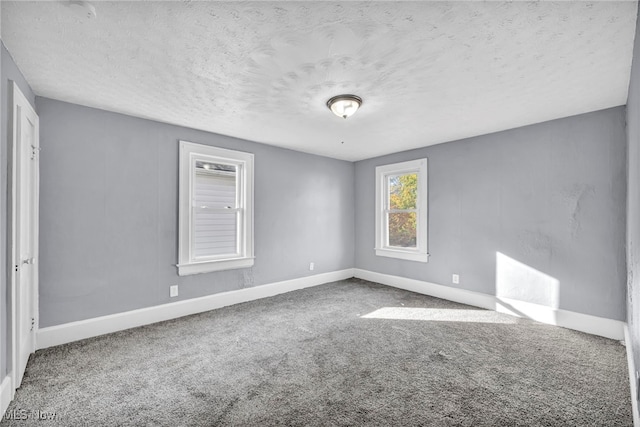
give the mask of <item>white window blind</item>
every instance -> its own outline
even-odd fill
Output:
[[[194,259],[223,255],[234,255],[238,253],[237,226],[241,212],[237,205],[237,184],[235,166],[230,166],[197,162],[195,174],[193,202],[193,223]]]

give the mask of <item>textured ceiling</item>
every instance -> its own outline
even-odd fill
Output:
[[[636,18],[637,2],[191,2],[95,2],[97,19],[82,19],[67,2],[2,1],[2,39],[37,95],[346,160],[356,160],[626,104]],[[334,116],[325,105],[327,99],[340,93],[352,93],[364,98],[363,107],[347,121]]]

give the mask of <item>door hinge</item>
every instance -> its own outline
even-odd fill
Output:
[[[31,329],[29,330],[33,331],[35,326],[35,319],[33,316],[31,319]]]
[[[15,267],[15,272],[18,272],[19,270],[19,265],[16,264]]]
[[[41,149],[40,147],[37,147],[33,145],[31,145],[32,150],[31,157],[32,160],[36,159],[36,158],[39,153]]]

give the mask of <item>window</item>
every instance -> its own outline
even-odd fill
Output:
[[[253,154],[180,141],[179,200],[179,255],[178,272],[180,276],[229,269],[250,267],[254,264],[253,246]]]
[[[428,262],[427,243],[427,158],[417,160],[376,167],[376,216],[375,220],[376,228],[376,255],[423,262]]]

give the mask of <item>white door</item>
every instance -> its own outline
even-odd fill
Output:
[[[14,390],[20,386],[29,356],[35,351],[35,337],[37,306],[38,268],[38,193],[39,171],[39,118],[16,84],[13,82],[13,111],[12,180],[12,241],[13,273],[12,281],[13,365],[13,384]]]

